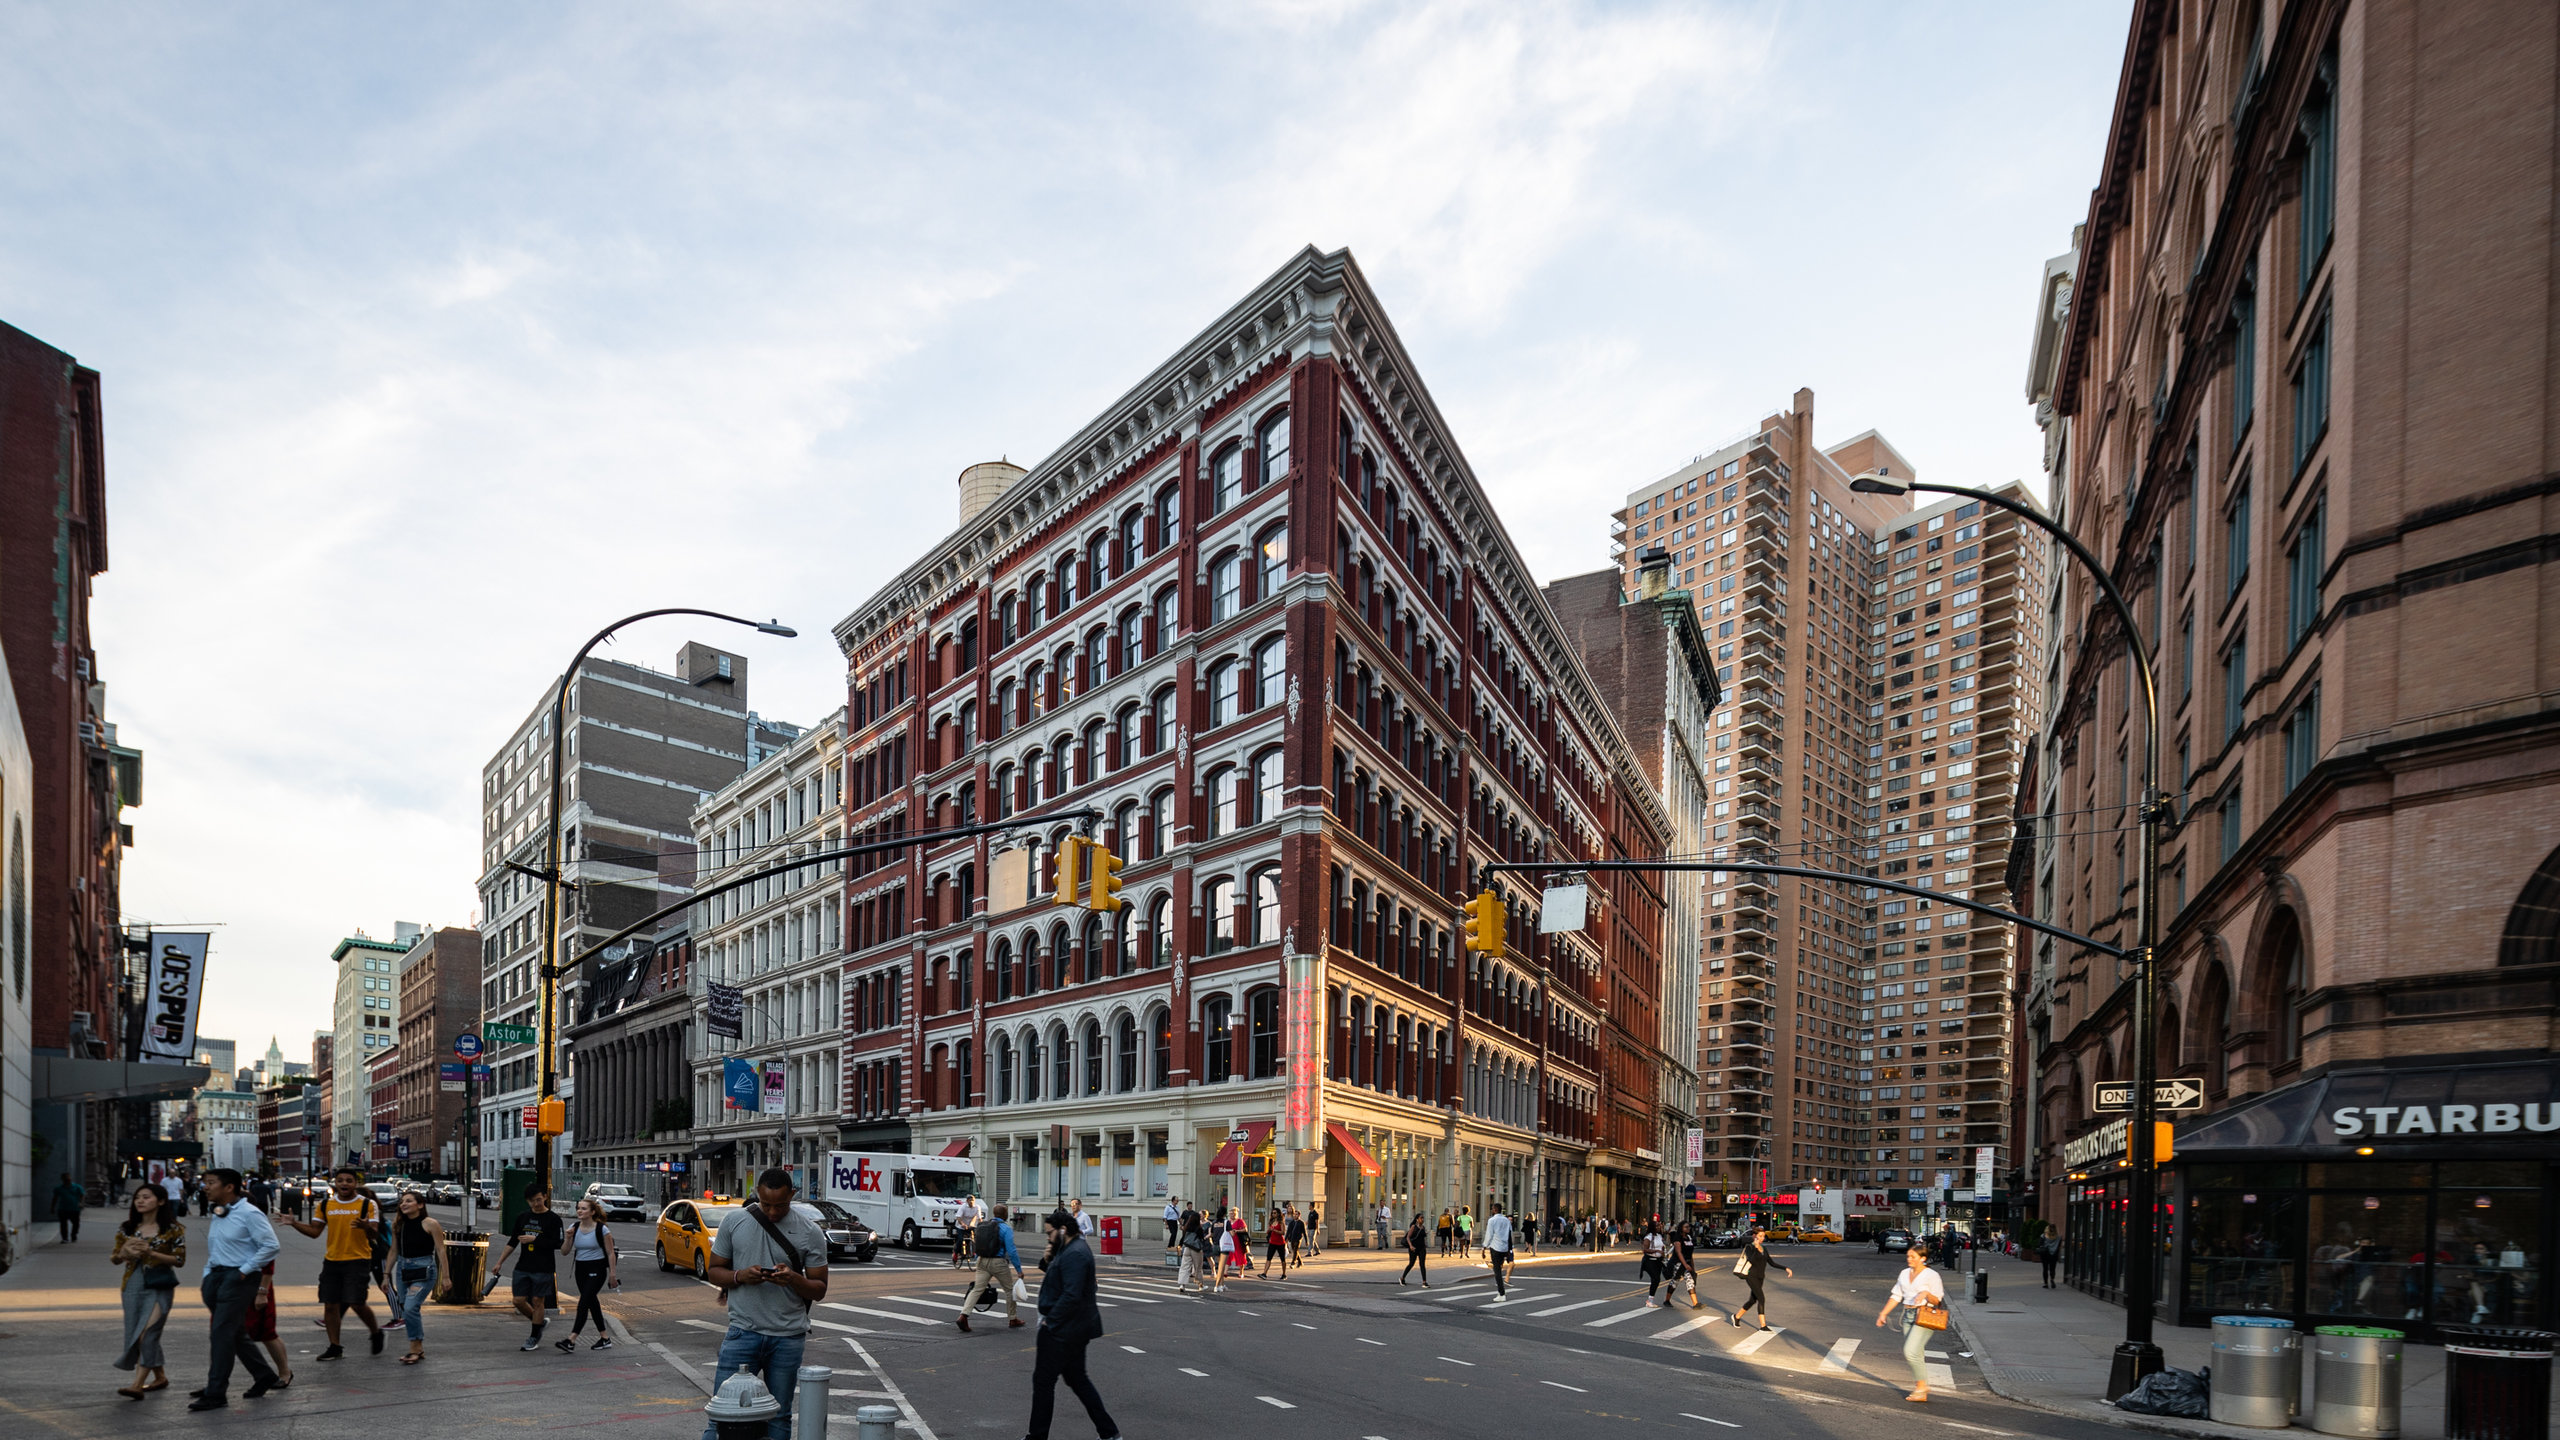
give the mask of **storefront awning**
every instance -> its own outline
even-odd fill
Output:
[[[1246,1137],[1243,1141],[1229,1141],[1223,1144],[1213,1157],[1209,1170],[1212,1175],[1229,1175],[1238,1173],[1241,1156],[1258,1151],[1266,1145],[1275,1126],[1275,1121],[1248,1120],[1239,1127]]]
[[[1327,1121],[1325,1127],[1328,1134],[1338,1143],[1364,1176],[1374,1178],[1382,1174],[1382,1166],[1340,1122]]]
[[[2369,1149],[2424,1159],[2426,1147],[2455,1147],[2465,1155],[2560,1152],[2560,1062],[2539,1060],[2514,1063],[2393,1069],[2340,1070],[2246,1100],[2178,1127],[2174,1145],[2179,1160],[2345,1157]]]
[[[58,1056],[33,1056],[34,1101],[55,1103],[131,1099],[182,1098],[205,1084],[211,1072],[207,1066],[131,1062]]]
[[[712,1160],[724,1159],[733,1154],[736,1148],[736,1140],[710,1140],[700,1146],[693,1152],[694,1158]]]
[[[937,1154],[943,1158],[954,1158],[967,1155],[973,1142],[967,1136],[948,1141]]]

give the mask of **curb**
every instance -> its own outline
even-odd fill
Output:
[[[2083,1401],[2085,1408],[2057,1403],[2014,1391],[1997,1378],[1999,1366],[1971,1328],[1962,1309],[1950,1306],[1950,1315],[1974,1355],[1986,1387],[2005,1401],[2042,1412],[2083,1421],[2092,1421],[2122,1428],[2203,1440],[2228,1440],[2231,1436],[2249,1434],[2279,1434],[2284,1432],[2249,1430],[2183,1421],[2174,1417],[2140,1415],[2117,1411],[2109,1401]]]

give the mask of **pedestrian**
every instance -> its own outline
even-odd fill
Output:
[[[574,1353],[579,1335],[592,1315],[597,1336],[590,1348],[596,1350],[612,1349],[611,1333],[601,1306],[601,1292],[608,1287],[619,1290],[618,1247],[610,1231],[601,1202],[587,1197],[578,1201],[567,1244],[579,1297],[570,1334],[555,1344],[562,1353]]]
[[[1044,1281],[1037,1302],[1039,1327],[1036,1333],[1032,1404],[1025,1440],[1047,1440],[1053,1412],[1055,1386],[1062,1378],[1084,1407],[1101,1440],[1119,1440],[1120,1432],[1088,1374],[1086,1356],[1089,1343],[1105,1334],[1098,1311],[1096,1265],[1074,1214],[1058,1209],[1046,1217],[1047,1248],[1043,1263]]]
[[[1198,1212],[1186,1211],[1181,1219],[1180,1250],[1179,1291],[1189,1292],[1196,1287],[1206,1294],[1211,1266],[1209,1241]]]
[[[1497,1201],[1492,1204],[1484,1235],[1486,1253],[1499,1294],[1507,1296],[1507,1270],[1512,1258],[1514,1228],[1512,1220],[1505,1212],[1501,1203]]]
[[[515,1261],[511,1282],[512,1307],[530,1323],[529,1335],[518,1350],[526,1353],[540,1348],[549,1310],[556,1308],[556,1258],[566,1236],[562,1217],[551,1210],[549,1189],[537,1187],[525,1192],[526,1213],[520,1217],[493,1272],[489,1288],[494,1288],[496,1273],[504,1271],[511,1256]]]
[[[1475,1223],[1471,1206],[1461,1207],[1456,1220],[1458,1252],[1462,1259],[1470,1257]]]
[[[1311,1203],[1307,1212],[1305,1222],[1307,1253],[1311,1257],[1321,1255],[1322,1221],[1320,1205]]]
[[[423,1194],[413,1189],[399,1195],[391,1227],[389,1266],[392,1283],[393,1318],[403,1323],[410,1347],[399,1363],[413,1366],[424,1359],[424,1305],[442,1285],[444,1233],[441,1223],[427,1214]]]
[[[1000,1293],[1006,1308],[1009,1328],[1020,1328],[1024,1323],[1019,1316],[1015,1286],[1019,1268],[1007,1206],[997,1204],[989,1217],[973,1226],[971,1244],[977,1274],[963,1296],[957,1320],[959,1330],[970,1331],[969,1316],[982,1290],[992,1289]]]
[[[213,1215],[206,1232],[206,1255],[199,1293],[210,1314],[211,1345],[207,1385],[192,1393],[191,1412],[227,1407],[230,1375],[235,1363],[248,1369],[252,1380],[243,1397],[258,1399],[274,1388],[278,1378],[256,1342],[244,1334],[243,1323],[257,1295],[262,1269],[274,1260],[280,1248],[269,1218],[247,1202],[240,1172],[226,1167],[208,1171],[205,1184]]]
[[[1451,1254],[1454,1246],[1456,1229],[1453,1215],[1450,1209],[1444,1207],[1436,1222],[1435,1233],[1438,1254],[1445,1257]]]
[[[1374,1219],[1374,1226],[1377,1248],[1382,1252],[1389,1247],[1389,1233],[1394,1227],[1391,1205],[1382,1201],[1377,1210]]]
[[[314,1220],[287,1222],[300,1233],[312,1237],[325,1237],[323,1260],[317,1288],[328,1346],[314,1358],[329,1362],[342,1357],[341,1320],[351,1309],[367,1328],[372,1354],[384,1352],[385,1328],[375,1319],[368,1300],[376,1275],[376,1241],[383,1231],[382,1218],[373,1197],[362,1189],[362,1172],[352,1167],[341,1167],[332,1174],[333,1190],[317,1207]]]
[[[1164,1236],[1165,1247],[1169,1253],[1178,1248],[1180,1237],[1180,1222],[1181,1208],[1177,1198],[1168,1198],[1163,1210]]]
[[[1276,1261],[1280,1264],[1282,1276],[1285,1280],[1288,1268],[1286,1224],[1278,1210],[1269,1211],[1264,1234],[1265,1253],[1260,1274],[1262,1278],[1269,1278],[1271,1265]]]
[[[1648,1281],[1647,1306],[1655,1305],[1656,1290],[1661,1287],[1667,1278],[1668,1239],[1655,1223],[1648,1221],[1644,1226],[1640,1242],[1642,1251],[1640,1271]],[[1667,1297],[1660,1302],[1667,1307],[1669,1302]]]
[[[797,1186],[789,1168],[771,1167],[757,1175],[753,1201],[726,1215],[713,1242],[707,1278],[727,1290],[727,1329],[718,1352],[713,1392],[740,1370],[759,1373],[781,1409],[766,1425],[767,1440],[790,1440],[796,1388],[814,1304],[823,1299],[829,1289],[825,1235],[792,1205]],[[707,1421],[701,1440],[718,1440]]]
[[[1928,1266],[1926,1248],[1915,1242],[1906,1253],[1906,1269],[1897,1279],[1875,1323],[1881,1329],[1897,1306],[1902,1307],[1905,1332],[1903,1353],[1914,1377],[1914,1388],[1904,1397],[1907,1401],[1925,1402],[1929,1399],[1926,1351],[1929,1337],[1946,1328],[1946,1288],[1940,1275]]]
[[[1750,1291],[1744,1305],[1731,1316],[1731,1323],[1739,1329],[1744,1314],[1757,1307],[1760,1313],[1760,1330],[1770,1330],[1764,1288],[1767,1272],[1773,1267],[1786,1270],[1789,1278],[1793,1278],[1792,1269],[1774,1261],[1767,1251],[1765,1233],[1756,1223],[1751,1226],[1742,1254],[1737,1259],[1735,1269],[1746,1281]]]
[[[1696,1229],[1691,1223],[1684,1221],[1675,1228],[1672,1238],[1673,1275],[1675,1279],[1685,1277],[1693,1309],[1704,1308],[1699,1293],[1699,1273],[1695,1256]],[[1665,1306],[1669,1305],[1670,1297],[1666,1295]]]
[[[1084,1210],[1080,1198],[1070,1201],[1071,1211],[1074,1217],[1081,1237],[1090,1245],[1095,1234],[1095,1219]]]
[[[2037,1251],[2042,1271],[2042,1288],[2056,1288],[2056,1270],[2062,1258],[2062,1246],[2049,1230],[2041,1239]]]
[[[1306,1246],[1309,1232],[1304,1219],[1295,1212],[1294,1204],[1284,1206],[1285,1221],[1284,1232],[1291,1267],[1303,1266],[1305,1262]]]
[[[146,1182],[136,1188],[111,1251],[110,1260],[125,1266],[121,1284],[125,1345],[114,1366],[134,1372],[134,1383],[117,1391],[129,1399],[140,1400],[145,1393],[167,1387],[161,1335],[171,1310],[178,1279],[177,1269],[185,1259],[185,1229],[162,1184]]]
[[[242,1328],[243,1336],[262,1348],[278,1378],[271,1388],[279,1390],[289,1388],[295,1376],[287,1349],[281,1340],[277,1325],[277,1308],[274,1291],[275,1260],[271,1259],[261,1269],[258,1278],[257,1292]]]
[[[1240,1278],[1251,1273],[1250,1239],[1242,1211],[1238,1209],[1229,1216],[1225,1229],[1227,1270]]]
[[[1404,1236],[1408,1257],[1407,1263],[1399,1278],[1399,1285],[1404,1285],[1417,1266],[1421,1268],[1423,1288],[1429,1288],[1427,1258],[1429,1237],[1422,1214],[1416,1211]]]
[[[59,1244],[75,1243],[78,1238],[82,1208],[85,1203],[85,1192],[68,1172],[61,1172],[59,1184],[51,1191],[51,1207],[59,1229]]]

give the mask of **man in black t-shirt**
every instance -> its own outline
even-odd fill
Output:
[[[512,1282],[513,1307],[528,1320],[531,1330],[520,1351],[539,1350],[548,1309],[556,1308],[556,1257],[564,1242],[565,1230],[561,1217],[550,1209],[550,1195],[546,1189],[534,1189],[526,1194],[528,1209],[510,1234],[507,1251],[501,1255],[497,1268],[503,1270],[509,1256],[517,1257]]]

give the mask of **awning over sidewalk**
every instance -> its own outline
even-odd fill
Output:
[[[1239,1127],[1246,1137],[1243,1141],[1229,1141],[1223,1144],[1213,1157],[1209,1170],[1211,1175],[1231,1175],[1239,1172],[1241,1155],[1257,1152],[1267,1144],[1276,1122],[1263,1120],[1248,1120]]]
[[[725,1159],[736,1151],[736,1143],[734,1139],[708,1141],[699,1146],[693,1154],[693,1158],[709,1160]]]
[[[1326,1121],[1326,1132],[1338,1143],[1366,1177],[1379,1177],[1382,1173],[1382,1166],[1340,1122]]]
[[[52,1056],[32,1056],[35,1103],[52,1103],[185,1097],[207,1083],[210,1067]]]
[[[973,1142],[968,1136],[949,1140],[938,1153],[941,1158],[955,1158],[967,1155]]]

